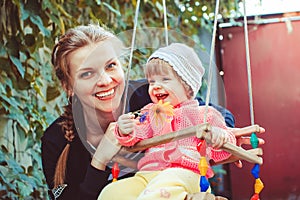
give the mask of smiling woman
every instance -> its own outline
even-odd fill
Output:
[[[107,166],[112,158],[119,151],[120,146],[112,135],[110,130],[115,126],[109,123],[116,121],[121,111],[122,105],[122,99],[125,83],[121,60],[124,48],[121,41],[108,31],[97,25],[89,25],[87,26],[80,26],[70,30],[60,38],[59,42],[55,45],[52,56],[52,61],[56,74],[60,81],[69,98],[69,104],[65,107],[65,111],[45,132],[42,138],[42,161],[44,173],[50,190],[49,194],[54,198],[65,199],[95,199],[103,187],[112,180],[109,178],[110,170]],[[129,110],[136,110],[150,101],[147,91],[147,85],[145,80],[138,81],[130,81],[128,93],[131,93],[130,105],[136,105]]]

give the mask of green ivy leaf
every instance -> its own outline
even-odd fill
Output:
[[[20,73],[21,77],[24,78],[25,71],[22,65],[22,64],[19,59],[13,56],[9,56],[10,59],[17,68],[19,73]]]
[[[26,147],[26,149],[29,149],[29,147],[32,147],[36,141],[35,141],[32,139],[28,139]]]
[[[1,98],[10,105],[9,108],[11,107],[15,108],[19,107],[19,102],[17,101],[16,100],[14,97],[9,97],[9,98],[6,96],[2,95]]]
[[[117,15],[117,16],[121,16],[121,13],[117,10],[112,7],[112,6],[105,2],[103,2],[101,3],[111,11]]]
[[[23,2],[20,2],[20,9],[21,19],[22,21],[26,20],[29,16],[29,12],[28,11],[24,9],[24,5]]]
[[[24,183],[20,181],[16,181],[16,183],[19,189],[21,195],[25,197],[30,195],[33,190],[33,189],[30,184],[25,183],[27,182]]]
[[[33,160],[37,162],[37,166],[42,166],[41,157],[41,153],[34,150],[31,151],[31,156]],[[34,177],[37,172],[37,168],[33,168],[32,174]]]
[[[2,57],[6,56],[7,52],[3,45],[0,45],[0,56]]]
[[[25,140],[26,142],[27,137],[26,139],[26,133],[23,128],[22,128],[19,126],[17,126],[16,129],[17,129],[18,137],[19,140],[22,144]]]
[[[24,171],[22,167],[20,167],[20,166],[15,160],[11,159],[7,159],[6,161],[8,165],[9,169],[13,170],[11,171],[13,172],[9,175],[15,175],[21,173],[25,172]]]
[[[5,89],[3,84],[0,84],[0,93],[1,95],[5,95],[6,93]]]
[[[41,16],[34,15],[30,15],[30,20],[39,27],[40,30],[43,34],[44,35],[48,37],[50,36],[50,30],[49,30],[44,26],[41,18],[39,17]]]
[[[29,130],[30,126],[28,122],[28,121],[23,114],[19,112],[20,113],[9,113],[8,116],[10,119],[16,120],[16,121],[24,130],[26,132]]]
[[[52,100],[53,100],[58,97],[61,93],[57,86],[48,86],[46,90],[46,99],[48,102]]]

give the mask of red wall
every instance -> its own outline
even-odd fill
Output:
[[[248,25],[249,33],[250,53],[252,73],[252,84],[255,122],[266,129],[266,133],[260,137],[266,139],[266,144],[262,146],[264,153],[263,157],[264,163],[261,167],[261,171],[260,175],[265,187],[261,193],[261,200],[275,200],[300,199],[300,163],[299,159],[300,149],[300,21],[291,21],[291,26],[287,26],[286,22],[272,23],[261,25]],[[224,71],[224,80],[227,108],[232,111],[236,118],[236,126],[239,127],[250,125],[250,121],[245,51],[244,32],[243,27],[220,28],[219,33],[225,38],[219,43],[221,55],[219,62]],[[250,199],[253,193],[253,189],[254,179],[251,174],[252,164],[244,162],[244,166],[241,170],[230,164],[230,174],[232,197],[233,200],[237,200]],[[287,27],[292,27],[292,31],[290,32]]]

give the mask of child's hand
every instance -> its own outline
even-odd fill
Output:
[[[229,141],[229,136],[227,131],[221,128],[217,127],[212,127],[211,136],[211,145],[212,147],[217,149],[223,146],[223,144]]]
[[[139,121],[135,119],[135,115],[131,113],[126,113],[128,114],[124,114],[120,116],[117,122],[119,128],[119,132],[122,134],[126,135],[132,133],[134,129],[134,125]]]

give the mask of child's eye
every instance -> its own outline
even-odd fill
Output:
[[[107,64],[105,68],[108,70],[114,69],[117,65],[117,63],[116,62],[112,62],[108,64],[108,66]]]
[[[148,83],[153,83],[156,82],[152,79],[148,79]]]
[[[148,79],[148,83],[151,84],[155,83],[155,81],[150,79],[149,81]]]

